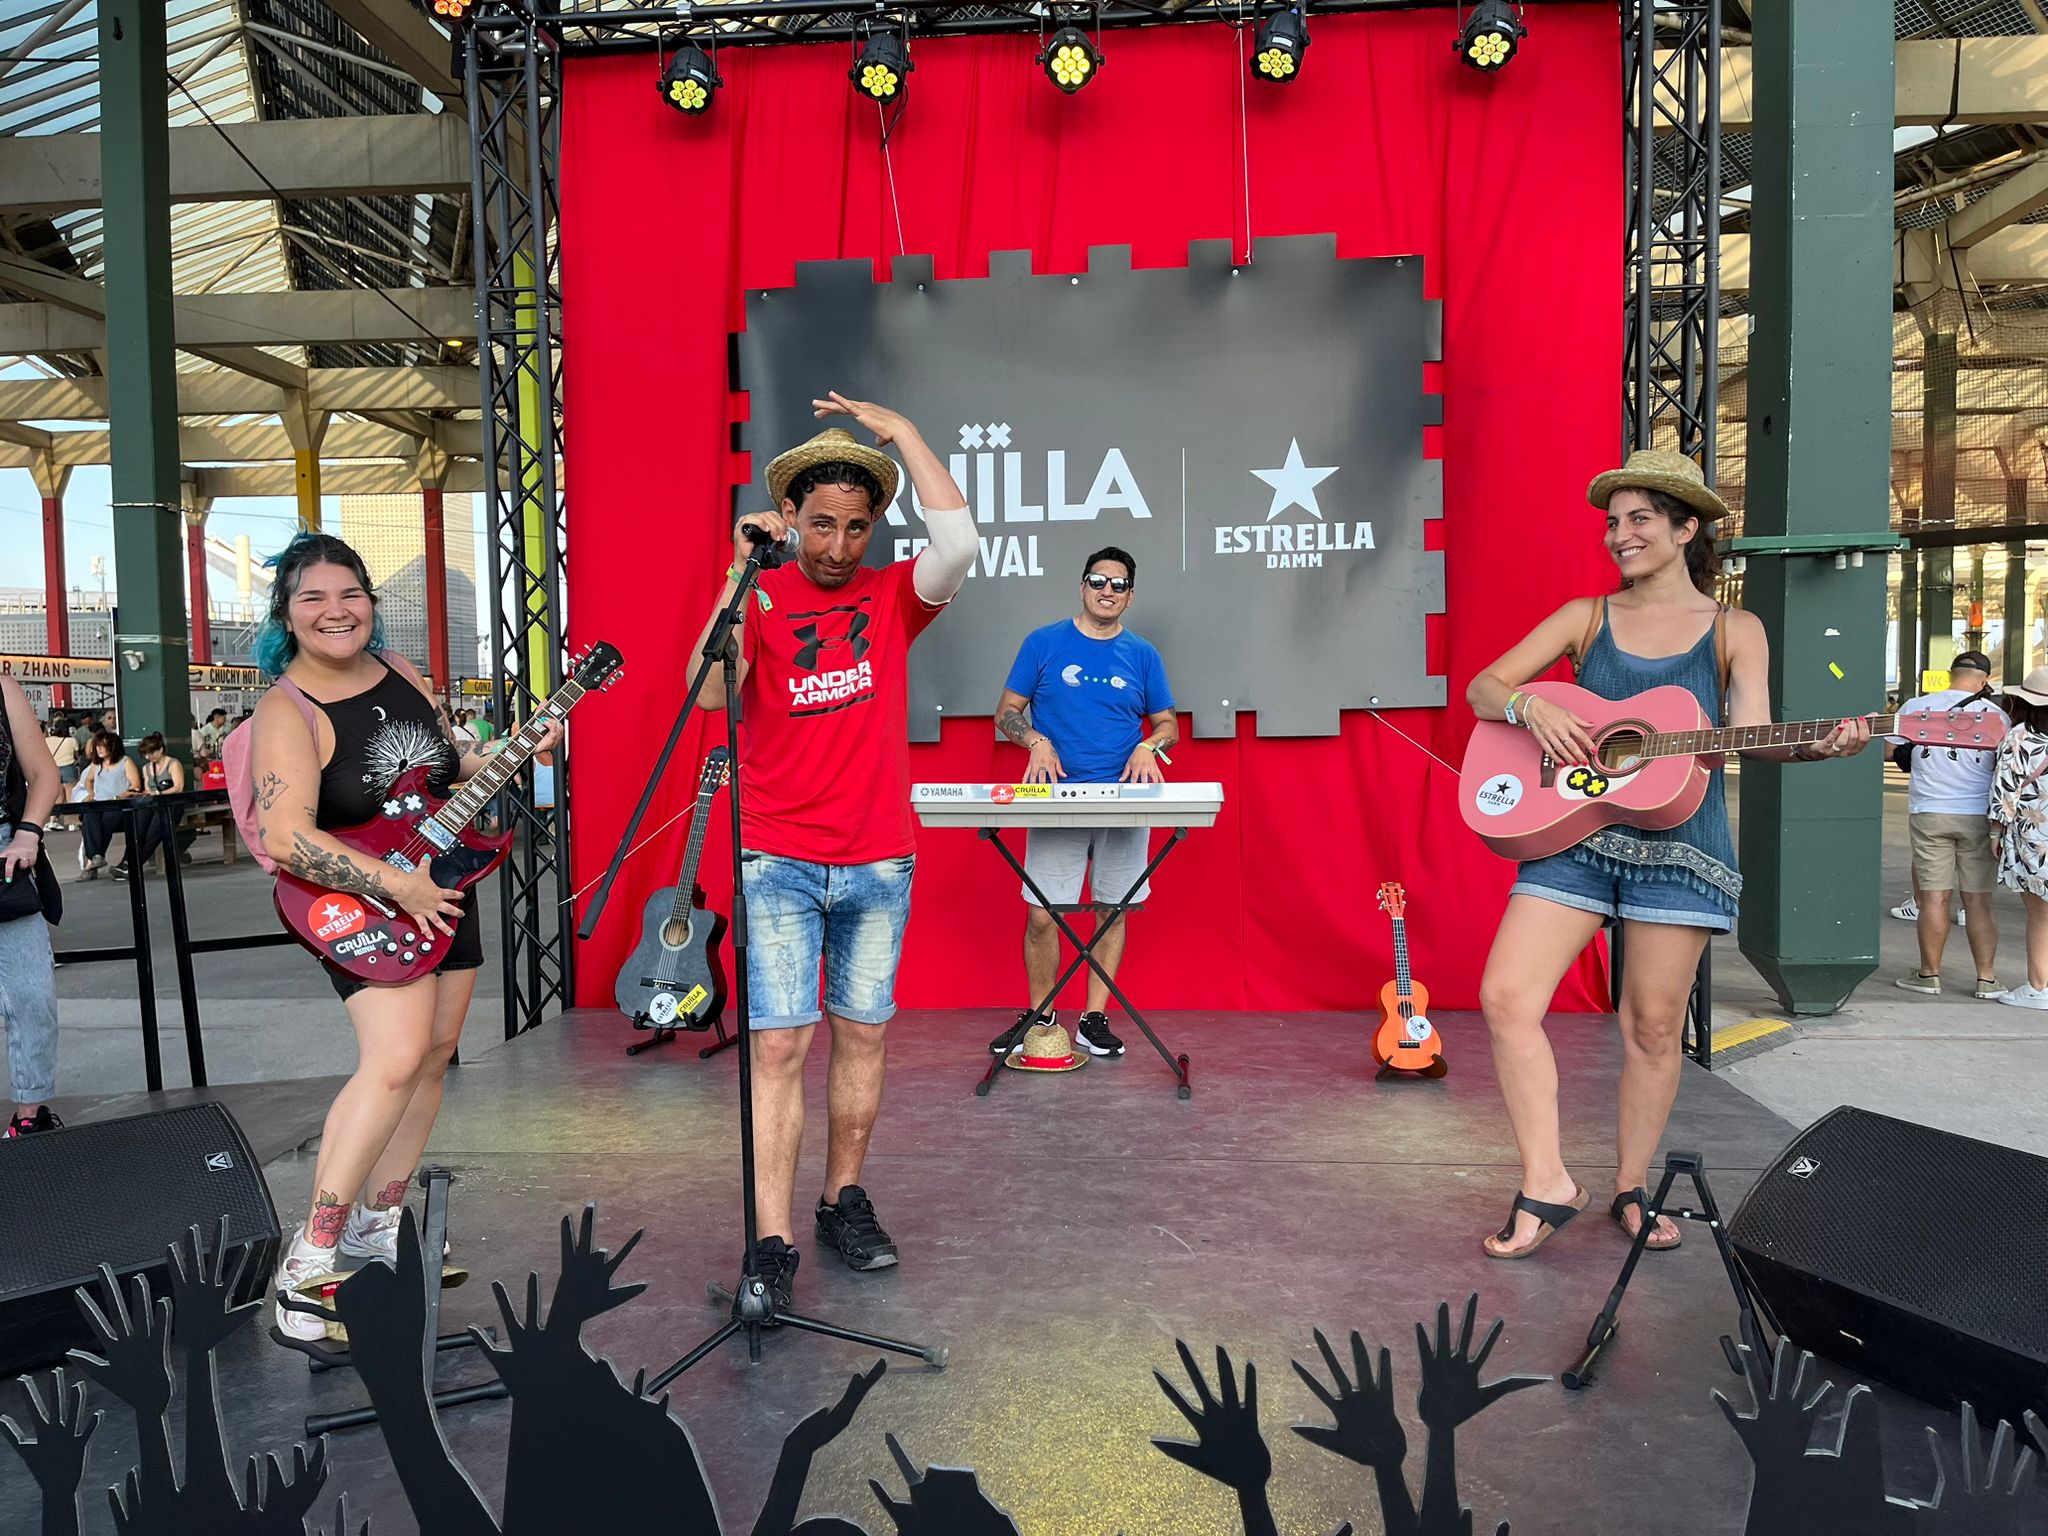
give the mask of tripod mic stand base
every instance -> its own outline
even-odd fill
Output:
[[[789,1328],[914,1357],[935,1368],[944,1370],[950,1355],[944,1346],[925,1346],[862,1331],[777,1309],[773,1292],[760,1277],[743,1275],[738,1295],[715,1282],[706,1286],[708,1300],[732,1310],[726,1323],[646,1385],[650,1394],[656,1393],[738,1333],[746,1332],[750,1362],[761,1359],[761,1334],[769,1328]]]

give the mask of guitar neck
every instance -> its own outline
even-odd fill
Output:
[[[586,690],[573,680],[563,685],[518,731],[506,739],[506,745],[486,760],[486,766],[445,803],[433,819],[451,832],[457,833],[480,813],[505,784],[531,759],[549,723],[561,721]]]
[[[1404,999],[1412,995],[1412,981],[1404,919],[1395,917],[1392,921],[1395,944],[1396,996]]]
[[[1739,727],[1649,734],[1631,755],[1648,758],[1690,755],[1705,755],[1775,747],[1794,747],[1824,740],[1840,726],[1838,718]],[[1897,714],[1885,714],[1869,717],[1872,737],[1890,735],[1896,730]]]
[[[709,818],[709,807],[718,787],[715,781],[702,787],[692,813],[692,823],[671,912],[672,920],[686,920],[692,906],[697,873]]]

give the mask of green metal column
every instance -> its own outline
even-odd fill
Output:
[[[189,758],[191,719],[183,576],[184,569],[167,168],[166,23],[163,0],[101,0],[98,10],[107,360],[114,551],[120,603],[114,643],[120,729],[130,743],[151,730],[162,731],[173,754]]]
[[[1948,529],[1956,522],[1957,336],[1952,332],[1938,332],[1928,337],[1923,365],[1923,489],[1921,520],[1923,526]],[[1921,606],[1923,615],[1919,661],[1920,669],[1946,671],[1955,651],[1954,548],[1942,545],[1924,551]],[[1921,692],[1917,679],[1912,693]]]
[[[1894,557],[1898,562],[1898,611],[1895,650],[1898,681],[1897,690],[1902,701],[1918,694],[1919,662],[1919,550],[1909,547]]]
[[[1754,34],[1754,193],[1746,537],[1884,535],[1889,529],[1894,43],[1890,19],[1863,0],[1803,0],[1756,8]],[[1746,880],[1738,931],[1741,950],[1794,1014],[1830,1012],[1877,964],[1882,753],[1872,750],[1852,762],[1808,765],[1745,762],[1741,774],[1740,854]],[[1787,554],[1750,557],[1744,597],[1770,636],[1770,689],[1780,719],[1818,718],[1878,710],[1884,695],[1884,558],[1837,570],[1832,558]]]
[[[2000,681],[2009,686],[2021,683],[2027,672],[2030,619],[2027,609],[2026,574],[2026,544],[2022,541],[2005,544],[2006,571],[2003,594],[2004,639]],[[2009,476],[2005,481],[2007,523],[2015,525],[2025,524],[2028,517],[2029,489],[2027,479]]]

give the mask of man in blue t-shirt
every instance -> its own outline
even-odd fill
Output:
[[[1162,659],[1156,647],[1123,626],[1134,588],[1135,560],[1113,546],[1090,555],[1083,568],[1079,613],[1026,635],[997,706],[996,724],[1005,736],[1031,753],[1024,783],[1160,782],[1162,755],[1178,741],[1177,721]],[[1141,827],[1033,829],[1027,836],[1025,869],[1054,904],[1077,903],[1086,873],[1098,913],[1126,896],[1148,863],[1148,828]],[[1022,893],[1030,909],[1024,950],[1031,1001],[1035,1005],[1052,987],[1058,960],[1058,928],[1027,886]],[[1091,970],[1087,986],[1087,1006],[1074,1037],[1077,1045],[1098,1056],[1122,1056],[1125,1046],[1108,1027],[1106,982]],[[1127,917],[1105,935],[1093,954],[1113,978],[1125,949]],[[1032,1016],[1029,1009],[990,1044],[993,1054],[1005,1055],[1018,1048]],[[1138,889],[1131,899],[1143,901],[1148,889]]]

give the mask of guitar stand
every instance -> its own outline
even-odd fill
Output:
[[[625,1052],[630,1058],[655,1047],[672,1042],[680,1032],[700,1033],[716,1030],[717,1042],[698,1050],[699,1059],[708,1059],[737,1043],[737,1034],[728,1034],[721,1012],[704,1023],[684,1026],[675,1024],[657,1025],[645,1014],[634,1014],[631,1020],[634,1030],[652,1032],[652,1038],[629,1045]]]
[[[1375,1075],[1375,1081],[1393,1077],[1406,1078],[1410,1077],[1440,1080],[1447,1074],[1448,1066],[1441,1054],[1433,1054],[1426,1065],[1412,1068],[1396,1066],[1392,1060],[1382,1061]]]
[[[1053,904],[993,826],[980,828],[978,836],[992,843],[1077,952],[1075,956],[1058,975],[1047,994],[1034,1004],[1027,1023],[1034,1025],[1051,1016],[1054,1001],[1084,963],[1104,982],[1106,988],[1146,1037],[1175,1076],[1179,1100],[1191,1098],[1188,1055],[1171,1053],[1093,953],[1100,941],[1131,908],[1133,895],[1144,887],[1172,849],[1188,835],[1188,827],[1176,827],[1121,900],[1113,904],[1092,904],[1099,915],[1093,932],[1085,943],[1067,919],[1067,912],[1082,910]],[[986,1097],[1007,1057],[991,1056],[991,1063],[974,1089],[976,1097]]]
[[[1760,1357],[1767,1355],[1762,1325],[1767,1322],[1773,1332],[1783,1332],[1738,1265],[1725,1225],[1707,1183],[1702,1156],[1696,1152],[1673,1151],[1669,1153],[1654,1201],[1645,1197],[1640,1226],[1616,1282],[1589,1333],[1585,1352],[1561,1377],[1566,1389],[1576,1391],[1592,1385],[1602,1352],[1618,1333],[1618,1310],[1659,1213],[1676,1220],[1700,1222],[1710,1228],[1737,1302],[1740,1338]],[[1666,1208],[1673,1187],[1680,1175],[1690,1178],[1701,1208]],[[1746,1374],[1734,1340],[1724,1333],[1719,1341],[1731,1369],[1739,1376]]]
[[[431,1384],[439,1354],[480,1345],[473,1333],[439,1335],[438,1324],[442,1290],[441,1257],[446,1239],[449,1190],[453,1176],[447,1168],[423,1167],[418,1181],[426,1193],[421,1245],[426,1290],[423,1368]],[[352,1367],[350,1349],[290,1338],[273,1326],[270,1332],[274,1341],[307,1355],[311,1374]],[[375,1408],[367,1405],[337,1413],[306,1416],[304,1432],[308,1438],[378,1422]],[[506,1398],[510,1390],[500,1378],[432,1393],[436,1410],[473,1402]],[[278,1291],[274,1299],[286,1310],[335,1322],[339,1320],[333,1308],[290,1292]],[[485,1330],[486,1336],[495,1339],[495,1330]]]

